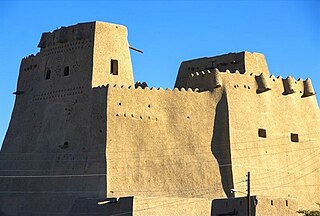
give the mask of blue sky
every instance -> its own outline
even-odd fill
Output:
[[[97,20],[121,24],[127,26],[129,31],[128,39],[131,45],[143,50],[143,54],[131,52],[135,81],[146,81],[149,86],[164,87],[173,87],[179,66],[181,61],[200,57],[217,55],[232,52],[247,51],[264,53],[267,59],[270,72],[276,76],[280,75],[284,77],[291,75],[297,79],[311,77],[316,92],[320,92],[320,61],[319,57],[320,45],[320,0],[260,1],[215,1],[193,0],[185,1],[181,0],[149,1],[127,1],[123,0],[113,1],[55,1],[1,0],[0,5],[0,102],[0,146],[7,129],[12,111],[15,97],[11,93],[15,91],[20,63],[22,57],[39,52],[37,46],[42,32],[51,31],[61,26],[66,26],[78,23]],[[316,95],[319,101],[320,96]]]

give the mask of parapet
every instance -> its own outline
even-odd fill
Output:
[[[229,70],[232,74],[238,71],[242,74],[249,72],[258,75],[262,73],[269,74],[269,70],[268,69],[266,60],[263,54],[257,53],[252,53],[244,51],[239,53],[231,53],[213,57],[208,57],[191,60],[182,62],[179,69],[178,75],[176,80],[175,87],[186,87],[188,78],[190,73],[194,73],[197,71],[203,71],[213,69],[217,69],[220,71],[225,71]]]
[[[241,73],[237,70],[233,72],[227,69],[226,71],[220,71],[216,68],[214,68],[190,73],[186,80],[187,80],[183,87],[174,87],[179,89],[184,88],[195,90],[196,89],[200,92],[209,91],[213,91],[217,88],[223,87],[225,89],[233,89],[238,87],[239,83],[245,83],[244,86],[246,88],[255,90],[255,94],[262,94],[269,91],[273,92],[275,94],[284,95],[282,96],[290,95],[295,93],[302,98],[308,97],[312,96],[316,94],[313,87],[312,83],[310,79],[303,80],[299,78],[298,80],[290,76],[283,78],[280,76],[276,78],[276,77],[267,73],[253,74],[255,73]]]
[[[38,45],[39,48],[43,49],[50,46],[57,44],[61,44],[72,41],[80,40],[93,37],[94,29],[95,22],[90,22],[86,23],[81,23],[71,26],[66,27],[62,27],[51,32],[44,32],[41,37],[40,41]]]

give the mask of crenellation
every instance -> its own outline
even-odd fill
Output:
[[[284,89],[283,95],[285,95],[292,94],[296,92],[295,87],[297,83],[293,77],[289,76],[285,79],[283,79],[283,83]]]
[[[22,59],[17,88],[15,105],[9,127],[0,154],[0,215],[27,215],[36,209],[46,214],[46,207],[55,208],[54,216],[81,215],[89,201],[93,203],[90,208],[96,210],[96,199],[105,200],[114,197],[132,196],[143,200],[132,210],[148,208],[152,200],[168,200],[185,201],[164,213],[163,208],[159,211],[138,212],[142,215],[169,215],[178,210],[181,216],[190,211],[191,200],[201,201],[192,211],[198,215],[206,215],[236,211],[242,215],[245,211],[244,200],[236,190],[242,190],[246,172],[251,171],[251,192],[258,201],[253,207],[263,216],[273,212],[289,215],[289,208],[313,208],[320,198],[315,192],[320,189],[316,181],[320,176],[317,158],[319,145],[320,115],[311,80],[276,77],[269,73],[265,58],[262,54],[245,52],[196,59],[182,62],[173,88],[149,87],[146,82],[134,81],[133,77],[126,26],[97,22],[90,22],[67,27],[44,33],[39,42],[40,52]],[[50,197],[51,193],[58,194],[59,199]],[[76,206],[80,200],[83,205],[79,210]]]
[[[263,73],[262,73],[258,76],[256,76],[257,83],[258,85],[257,94],[258,94],[271,90],[271,87],[269,82],[269,78],[270,78],[267,74]]]
[[[296,92],[300,92],[301,93],[305,91],[307,92],[310,91],[309,97],[310,96],[314,95],[314,91],[311,89],[312,85],[309,84],[310,90],[303,90],[309,81],[303,84],[304,81],[294,80],[295,79],[289,76],[286,80],[279,76],[277,78],[273,75],[268,73],[252,74],[254,73],[241,73],[237,71],[233,72],[227,69],[226,71],[220,71],[216,67],[215,69],[207,70],[211,72],[209,73],[205,71],[197,72],[193,72],[189,74],[188,80],[186,86],[192,89],[198,88],[201,92],[206,91],[212,91],[216,88],[221,87],[225,82],[226,88],[230,88],[229,83],[233,82],[230,80],[236,80],[241,77],[243,78],[239,79],[249,84],[244,84],[246,89],[252,89],[253,85],[256,89],[256,93],[259,94],[272,90],[277,94],[286,95]],[[240,84],[233,84],[234,88],[238,88]],[[306,97],[303,94],[302,97]],[[292,93],[287,93],[291,91]]]
[[[302,97],[307,97],[312,96],[316,94],[314,90],[312,85],[311,80],[312,79],[308,78],[304,81],[303,82],[304,88]]]
[[[65,44],[63,43],[87,39],[92,39],[93,37],[93,27],[94,23],[93,22],[91,23],[86,23],[78,24],[74,26],[66,27],[62,27],[59,29],[55,30],[51,32],[46,32],[42,34],[40,41],[38,45],[39,48],[43,49],[54,46],[58,46],[60,44]]]

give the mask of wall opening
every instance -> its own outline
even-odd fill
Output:
[[[69,66],[65,66],[67,67],[64,67],[64,74],[62,75],[67,76],[69,75]]]
[[[45,75],[45,79],[48,80],[51,78],[51,70],[49,69],[48,68]]]
[[[292,133],[291,134],[291,142],[299,142],[299,139],[298,134]]]
[[[59,148],[64,149],[68,148],[69,143],[67,142],[69,141],[65,141],[63,145],[59,145]]]
[[[266,129],[263,129],[259,128],[258,131],[258,136],[262,138],[267,138],[267,136]]]
[[[273,207],[274,203],[273,200],[271,200],[271,204]]]
[[[110,69],[110,74],[114,75],[118,75],[118,60],[112,59],[111,60],[110,66],[111,64]]]
[[[289,200],[286,200],[286,204],[287,208],[289,204],[288,201]]]

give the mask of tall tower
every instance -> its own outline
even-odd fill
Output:
[[[40,211],[43,205],[50,203],[49,214],[63,215],[58,209],[62,209],[64,214],[73,200],[80,197],[97,196],[104,196],[106,184],[106,162],[105,157],[106,135],[106,103],[107,91],[104,85],[119,83],[131,85],[133,81],[132,69],[126,27],[114,24],[98,22],[88,22],[66,27],[42,34],[39,44],[40,52],[22,59],[16,93],[16,100],[9,127],[2,146],[0,166],[1,176],[21,176],[17,178],[0,178],[0,209],[8,209],[7,215],[44,215]],[[16,203],[16,208],[7,208],[11,203]]]

